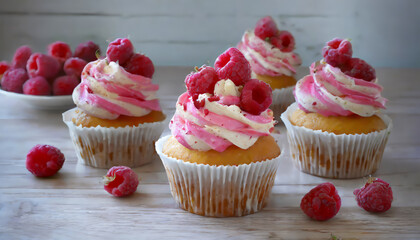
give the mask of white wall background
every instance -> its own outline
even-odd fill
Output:
[[[297,0],[293,1],[279,0],[242,0],[212,0],[208,1],[186,0],[0,0],[0,60],[9,60],[17,47],[23,44],[31,45],[35,51],[45,51],[46,45],[57,40],[68,42],[74,50],[78,43],[89,40],[97,42],[104,52],[108,42],[118,37],[130,37],[138,51],[146,53],[158,65],[177,65],[192,66],[207,63],[213,64],[215,58],[228,47],[233,46],[240,40],[244,30],[253,28],[257,20],[266,15],[271,15],[277,22],[280,29],[290,30],[296,39],[297,52],[302,56],[304,65],[308,65],[312,62],[321,58],[321,49],[325,42],[335,37],[344,37],[352,39],[354,55],[364,59],[375,67],[403,67],[416,68],[420,67],[420,0],[355,0],[351,1],[329,0]]]

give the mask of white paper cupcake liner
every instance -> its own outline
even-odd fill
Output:
[[[117,128],[96,126],[98,127],[88,127],[90,128],[75,125],[71,120],[75,115],[76,107],[63,113],[63,120],[68,127],[73,144],[75,148],[77,157],[79,162],[86,165],[98,168],[108,168],[121,165],[131,167],[137,167],[146,164],[150,162],[158,157],[155,151],[154,144],[159,138],[163,131],[165,126],[165,121],[150,123],[145,123],[135,127],[121,127]]]
[[[379,167],[386,144],[392,128],[392,120],[387,116],[383,114],[378,114],[388,127],[382,131],[365,134],[343,134],[337,135],[333,133],[324,132],[320,130],[312,130],[304,127],[296,126],[290,123],[289,118],[290,114],[297,109],[298,105],[294,103],[280,116],[287,129],[290,151],[294,164],[299,170],[314,175],[330,178],[357,178],[366,176],[375,172]]]
[[[263,208],[267,202],[273,185],[280,157],[283,153],[283,148],[279,157],[269,160],[248,164],[244,164],[237,166],[213,166],[202,164],[191,163],[169,157],[162,153],[163,146],[170,136],[164,136],[156,142],[156,149],[162,161],[167,173],[172,195],[180,208],[193,213],[206,216],[217,217],[224,217],[243,216],[257,212]]]
[[[270,107],[273,111],[274,117],[278,120],[280,120],[280,116],[287,108],[289,106],[295,101],[293,93],[293,90],[295,86],[290,86],[290,87],[278,89],[274,89],[272,93],[272,103]]]

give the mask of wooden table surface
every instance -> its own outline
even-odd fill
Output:
[[[383,96],[389,99],[387,112],[393,120],[394,127],[384,154],[380,169],[374,175],[382,178],[391,184],[394,194],[394,200],[391,210],[382,214],[371,214],[358,207],[352,193],[355,188],[363,185],[365,179],[342,180],[324,179],[299,172],[294,168],[287,149],[279,167],[268,205],[259,213],[237,218],[211,218],[194,215],[178,208],[172,198],[165,171],[160,160],[134,170],[142,177],[136,194],[126,198],[115,198],[104,191],[101,178],[107,171],[103,169],[96,169],[78,164],[67,128],[62,121],[61,111],[39,111],[8,97],[0,96],[0,239],[185,239],[189,238],[208,239],[328,239],[332,233],[344,239],[420,239],[420,129],[417,125],[420,121],[420,69],[377,69],[378,78],[384,87]],[[318,184],[327,181],[334,182],[342,199],[342,208],[334,218],[325,222],[312,221],[299,208],[300,201],[304,194]],[[61,149],[66,158],[63,168],[53,177],[45,179],[36,178],[25,169],[26,154],[35,144],[51,144]],[[159,91],[162,106],[170,118],[173,114],[176,99],[185,89],[183,82],[185,75],[193,68],[179,67],[158,67],[154,79],[161,87]],[[285,128],[279,123],[279,139],[285,140]],[[300,68],[300,77],[308,72],[308,68]],[[163,135],[170,134],[167,128]]]

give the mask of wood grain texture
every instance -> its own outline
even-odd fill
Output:
[[[141,178],[140,186],[133,196],[120,199],[113,197],[103,190],[101,179],[107,170],[92,168],[78,164],[67,128],[61,119],[61,112],[37,111],[15,100],[0,95],[0,239],[185,239],[189,238],[212,239],[327,239],[333,233],[345,239],[420,239],[420,184],[420,142],[418,124],[420,120],[420,83],[413,80],[420,74],[420,70],[400,69],[377,69],[378,76],[384,88],[383,95],[389,99],[387,112],[394,121],[394,127],[385,151],[381,167],[375,175],[391,183],[395,197],[391,210],[382,214],[370,214],[358,207],[352,193],[353,189],[363,185],[364,179],[344,180],[324,179],[302,173],[295,169],[287,152],[279,167],[269,204],[261,212],[243,217],[222,219],[201,217],[179,209],[172,198],[164,169],[160,161],[135,169]],[[342,198],[342,208],[336,217],[326,222],[311,221],[301,211],[299,206],[302,196],[314,186],[329,180],[336,185]],[[66,157],[65,165],[56,176],[46,179],[35,178],[25,169],[25,160],[28,150],[37,143],[51,144],[60,148]],[[172,117],[176,99],[185,89],[183,81],[191,69],[186,67],[157,67],[155,81],[161,85],[159,94],[164,111]],[[280,141],[285,144],[285,129],[281,124],[278,128]],[[308,68],[299,68],[301,77],[308,72]],[[167,128],[163,135],[170,134]]]
[[[226,1],[222,0],[206,1],[184,0],[123,0],[119,1],[111,0],[55,0],[0,0],[0,60],[11,59],[16,48],[23,44],[30,44],[35,51],[45,51],[47,44],[59,40],[67,42],[74,48],[81,42],[89,40],[96,41],[104,51],[108,42],[118,37],[131,37],[136,49],[149,55],[157,65],[200,65],[213,60],[229,46],[236,46],[245,30],[253,28],[257,20],[266,15],[272,15],[277,22],[280,29],[288,30],[295,35],[297,51],[302,57],[305,66],[320,58],[322,46],[329,40],[335,37],[352,38],[356,56],[362,58],[376,67],[420,67],[420,50],[417,46],[420,35],[420,29],[412,24],[420,22],[419,2],[415,0],[365,0],[346,1],[322,0],[317,1],[307,0],[292,1],[282,0],[269,0],[265,1],[239,0]]]

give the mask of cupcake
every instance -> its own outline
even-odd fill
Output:
[[[108,168],[121,165],[135,167],[151,162],[157,155],[154,149],[154,143],[160,136],[164,128],[165,115],[162,113],[160,105],[156,95],[159,85],[153,84],[151,78],[154,72],[153,64],[149,58],[144,55],[134,53],[133,47],[129,39],[118,39],[108,45],[107,57],[88,63],[83,70],[80,84],[73,90],[72,98],[77,107],[63,113],[63,119],[69,129],[79,162],[86,165],[99,168]]]
[[[231,48],[218,57],[215,63],[215,68],[208,66],[203,66],[187,76],[186,81],[187,91],[180,96],[176,104],[176,111],[169,125],[172,135],[161,138],[156,144],[156,148],[166,170],[173,197],[179,206],[183,209],[193,213],[206,216],[219,217],[241,216],[257,212],[263,208],[267,201],[274,182],[280,154],[280,149],[274,138],[270,134],[275,123],[273,119],[272,110],[268,109],[271,102],[271,90],[268,84],[256,79],[250,79],[250,66],[240,51],[235,48]]]
[[[295,165],[301,171],[318,176],[332,178],[357,178],[372,174],[379,168],[382,157],[392,126],[391,119],[380,111],[385,108],[386,99],[381,96],[382,87],[378,83],[374,69],[367,63],[361,59],[352,57],[352,45],[347,39],[332,39],[323,50],[323,59],[319,62],[313,63],[310,67],[310,75],[303,77],[297,84],[294,92],[296,101],[283,113],[281,117],[288,131],[288,139],[292,158]]]
[[[263,81],[269,84],[273,90],[273,99],[270,107],[273,111],[276,118],[294,101],[293,94],[293,89],[296,83],[295,75],[297,67],[301,65],[302,61],[298,54],[293,52],[295,45],[295,40],[291,33],[287,31],[280,31],[271,17],[267,16],[258,21],[254,30],[245,32],[240,43],[238,44],[238,48],[244,55],[251,65],[252,73],[252,77]]]

